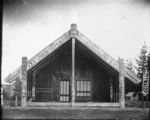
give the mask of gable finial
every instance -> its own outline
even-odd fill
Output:
[[[72,24],[71,25],[70,36],[72,37],[76,37],[78,33],[77,26],[78,25],[74,23]]]
[[[71,30],[76,30],[77,28],[77,24],[73,23],[72,25],[71,23]]]

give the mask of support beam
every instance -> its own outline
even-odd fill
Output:
[[[27,57],[22,57],[22,61],[21,72],[21,107],[26,107],[27,105]]]
[[[71,96],[72,99],[71,102],[72,104],[70,105],[74,106],[75,102],[75,38],[72,38],[72,83],[71,81],[72,85],[71,87],[72,89],[72,93],[71,91],[72,95],[71,94],[72,98]]]
[[[125,91],[124,78],[125,77],[124,74],[125,76],[124,65],[124,60],[119,58],[119,98],[120,106],[121,108],[125,108]]]

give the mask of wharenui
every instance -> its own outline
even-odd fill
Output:
[[[125,67],[124,60],[120,58],[117,61],[104,51],[95,44],[79,31],[76,24],[71,24],[70,30],[65,33],[57,39],[42,50],[29,60],[25,57],[22,57],[22,65],[11,74],[5,78],[5,82],[11,83],[19,80],[21,83],[21,107],[44,106],[69,106],[71,107],[82,106],[119,107],[124,108],[125,106],[125,100],[124,96],[125,92],[125,79],[137,84],[142,80],[136,76]]]

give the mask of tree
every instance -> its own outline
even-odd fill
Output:
[[[143,45],[139,55],[138,54],[138,59],[135,59],[138,66],[137,69],[137,73],[138,71],[137,76],[142,79],[143,77],[144,64],[146,63],[146,59],[148,50],[148,48],[144,42],[144,45]]]
[[[136,74],[135,67],[133,64],[131,57],[128,61],[127,59],[126,62],[127,66],[126,66],[128,70],[129,70],[133,73]]]
[[[138,59],[135,59],[137,64],[138,65],[136,69],[137,69],[137,75],[140,79],[141,78],[142,81],[141,82],[140,84],[139,82],[138,89],[140,93],[142,90],[143,76],[144,65],[147,61],[146,60],[147,55],[148,56],[147,52],[148,54],[148,48],[146,44],[144,42],[144,44],[141,49],[139,56],[138,54]]]
[[[138,87],[138,85],[134,83],[127,79],[125,79],[125,93],[127,94],[129,92],[139,92]],[[128,60],[126,60],[126,68],[132,72],[132,73],[136,75],[137,71],[136,72],[135,65],[133,63],[131,58]]]

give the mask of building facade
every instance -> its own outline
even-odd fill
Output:
[[[129,71],[125,67],[123,59],[119,59],[118,62],[101,49],[85,36],[77,30],[77,25],[72,23],[71,29],[59,38],[45,48],[28,61],[26,56],[22,58],[22,66],[20,67],[5,79],[6,82],[12,82],[19,78],[21,82],[22,94],[22,107],[31,106],[100,106],[121,107],[125,107],[125,95],[124,80],[127,79],[132,81],[133,83],[138,84],[141,80]]]

